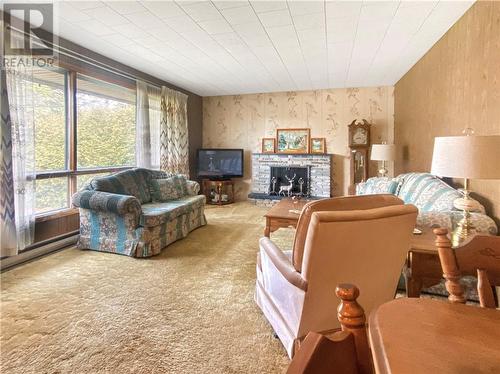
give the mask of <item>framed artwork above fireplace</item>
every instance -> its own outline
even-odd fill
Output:
[[[289,128],[287,129],[277,129],[276,137],[277,141],[277,153],[286,153],[305,154],[309,153],[310,139],[310,128]]]
[[[321,154],[326,153],[326,139],[324,138],[311,138],[311,153],[319,153]]]
[[[275,153],[275,138],[263,138],[262,141],[262,153]]]

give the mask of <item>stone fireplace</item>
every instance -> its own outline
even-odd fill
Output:
[[[290,186],[290,181],[293,177],[290,196],[301,194],[301,184],[302,186],[302,196],[314,198],[323,198],[331,196],[331,189],[332,179],[331,172],[332,168],[331,161],[331,155],[327,154],[272,154],[254,153],[252,156],[252,183],[251,192],[248,197],[253,199],[276,200],[288,195],[287,191],[278,195],[281,186]],[[273,192],[273,181],[275,182]]]

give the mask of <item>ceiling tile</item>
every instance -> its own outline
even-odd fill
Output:
[[[220,13],[218,9],[210,2],[199,2],[191,4],[182,2],[177,3],[197,22],[218,19],[222,18]]]
[[[326,15],[327,19],[342,18],[346,18],[357,19],[360,14],[362,2],[360,1],[326,1]]]
[[[429,0],[423,1],[420,0],[412,1],[405,0],[400,2],[398,10],[399,9],[409,8],[420,7],[427,7],[429,6],[433,7],[439,2],[437,1],[433,1]]]
[[[125,25],[113,26],[112,29],[117,33],[122,34],[122,35],[130,38],[147,37],[149,34],[144,30],[140,28],[135,25],[130,23]]]
[[[129,37],[125,37],[124,35],[120,34],[113,34],[111,35],[103,36],[102,39],[115,45],[120,47],[124,47],[135,44],[134,43],[134,41]]]
[[[107,1],[106,4],[107,5],[119,13],[123,15],[134,13],[142,12],[146,10],[145,9],[139,2],[133,1]]]
[[[291,0],[287,1],[292,16],[300,15],[304,15],[316,13],[324,13],[325,5],[324,1],[309,1]]]
[[[191,19],[188,15],[184,15],[184,16],[172,18],[164,19],[163,22],[169,26],[177,32],[181,34],[188,33],[192,33],[194,30],[199,32],[203,30],[198,26],[198,24]]]
[[[93,19],[92,20],[84,21],[79,23],[75,23],[77,24],[83,29],[97,36],[101,36],[110,35],[115,33],[115,30],[107,26],[103,23],[97,20]]]
[[[394,1],[364,1],[361,10],[360,18],[360,22],[379,20],[392,20],[400,2]]]
[[[209,34],[214,34],[229,33],[233,31],[231,26],[225,20],[221,18],[221,19],[199,22],[198,25],[202,28]]]
[[[324,13],[314,13],[310,14],[304,15],[299,15],[293,16],[293,22],[295,26],[296,30],[300,30],[316,28],[322,27],[324,30],[325,24],[325,17]]]
[[[99,1],[71,1],[70,3],[73,8],[80,10],[91,9],[105,6],[103,2]]]
[[[185,13],[175,2],[171,1],[142,1],[141,4],[152,13],[160,19],[176,17],[184,15]]]
[[[268,27],[283,26],[292,24],[292,20],[289,13],[288,9],[283,10],[273,11],[257,14],[262,23],[266,28]]]
[[[160,19],[156,17],[148,11],[145,12],[128,14],[124,16],[137,26],[145,30],[149,30],[162,27],[165,24]]]
[[[76,23],[92,19],[87,13],[71,6],[69,3],[58,2],[54,4],[54,9],[56,18],[58,13],[64,14],[65,20],[69,22],[74,22]]]
[[[270,27],[265,29],[271,38],[273,42],[275,41],[287,39],[297,39],[297,35],[295,29],[292,25],[285,25],[287,26]]]
[[[305,30],[299,30],[297,31],[297,35],[299,39],[302,44],[306,44],[317,45],[315,44],[325,45],[327,42],[327,40],[324,29],[307,29]]]
[[[271,0],[269,1],[251,1],[251,4],[257,13],[268,12],[270,11],[283,10],[287,9],[287,5],[285,1],[275,1]]]
[[[356,34],[357,27],[358,25],[356,21],[350,18],[335,18],[337,19],[332,19],[327,22],[326,32],[327,38],[328,43],[341,43],[354,41]]]
[[[243,6],[245,7],[229,8],[221,10],[222,15],[225,17],[228,22],[234,25],[245,23],[254,22],[259,21],[252,7],[250,6]]]
[[[216,0],[211,2],[219,9],[224,9],[240,7],[245,6],[250,4],[246,1],[242,0],[231,1],[221,0]]]
[[[128,20],[112,9],[106,6],[107,7],[94,8],[82,11],[91,17],[109,26],[115,26],[125,24],[129,22]]]

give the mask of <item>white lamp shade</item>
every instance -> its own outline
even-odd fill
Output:
[[[373,144],[371,150],[371,160],[380,161],[391,161],[395,159],[395,145],[393,144]]]
[[[491,136],[462,136],[440,137],[435,137],[432,162],[431,173],[440,176],[460,178],[481,179],[500,179],[500,135],[493,135]]]

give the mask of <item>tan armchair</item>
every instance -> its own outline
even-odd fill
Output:
[[[368,313],[375,307],[393,298],[409,246],[418,211],[413,205],[406,205],[399,199],[390,195],[368,195],[336,198],[308,203],[299,217],[293,251],[283,252],[268,238],[261,238],[257,264],[256,301],[291,357],[298,344],[310,331],[329,332],[340,327],[334,312],[337,306],[337,301],[332,291],[333,286],[340,283],[354,283],[364,290],[360,302]]]

